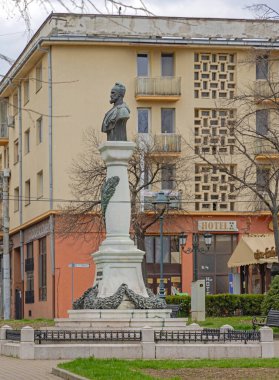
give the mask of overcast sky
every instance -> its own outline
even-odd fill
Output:
[[[143,0],[149,10],[156,15],[169,16],[192,17],[209,17],[232,18],[254,18],[256,14],[252,14],[249,10],[245,9],[247,5],[251,5],[260,1],[250,0]],[[19,54],[23,49],[30,37],[26,31],[26,27],[18,12],[14,8],[14,0],[0,0],[0,54],[3,54],[15,60]],[[37,5],[41,0],[32,0],[35,4],[30,7],[31,21],[31,27],[33,34],[51,11],[62,12],[66,11],[57,4],[57,0],[48,0],[53,6],[53,10],[49,5],[44,8]],[[96,5],[97,10],[89,9],[90,13],[97,13],[97,11],[107,13],[117,13],[117,10],[107,3],[107,9],[104,4],[106,0],[95,0],[91,1]],[[262,2],[279,11],[279,4],[278,0],[267,0]],[[5,73],[9,67],[4,61],[0,59],[0,75]],[[141,6],[140,0],[122,0],[122,2],[130,5]],[[135,14],[131,9],[124,10],[122,6],[122,14]],[[67,4],[70,0],[63,0]]]

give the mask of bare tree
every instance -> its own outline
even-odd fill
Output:
[[[135,138],[136,147],[128,165],[128,174],[131,199],[131,216],[132,234],[137,242],[137,247],[144,250],[144,237],[148,229],[159,219],[160,215],[153,213],[152,197],[144,197],[145,190],[149,188],[160,190],[162,182],[169,184],[169,190],[165,190],[175,202],[172,206],[173,211],[182,208],[182,194],[186,194],[189,177],[187,168],[189,160],[181,148],[180,142],[172,141],[173,136],[165,136],[167,143],[161,137],[148,135],[144,138],[139,136]],[[106,177],[106,167],[100,156],[98,149],[100,142],[98,136],[94,130],[88,130],[84,135],[84,150],[72,163],[70,179],[72,193],[75,200],[69,203],[63,210],[60,220],[59,234],[62,236],[87,234],[98,226],[101,238],[104,227],[100,202],[102,186]],[[171,189],[180,189],[177,192]],[[150,215],[145,215],[148,210]]]
[[[246,7],[246,8],[255,14],[256,18],[267,20],[275,20],[279,19],[279,14],[276,10],[264,3],[257,3]]]
[[[212,173],[218,171],[227,174],[230,196],[236,199],[239,211],[250,209],[256,211],[269,210],[272,217],[276,253],[279,257],[279,232],[278,223],[279,199],[279,77],[275,75],[278,63],[276,57],[265,51],[251,53],[243,64],[256,66],[256,70],[260,80],[254,82],[244,87],[237,89],[237,95],[225,102],[221,106],[233,113],[234,117],[224,127],[226,131],[223,136],[210,131],[208,137],[212,147],[204,149],[202,141],[194,146],[196,164],[202,163],[208,165]],[[215,109],[220,111],[220,106]],[[224,135],[230,137],[225,139]],[[193,145],[188,142],[188,146]]]

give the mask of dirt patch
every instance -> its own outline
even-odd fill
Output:
[[[279,380],[279,369],[273,368],[202,368],[198,369],[186,368],[181,369],[165,370],[157,370],[149,369],[143,371],[144,373],[160,379],[166,379],[174,377],[178,377],[182,380],[225,380],[223,379],[230,380],[232,379],[237,380]]]

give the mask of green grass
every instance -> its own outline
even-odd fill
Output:
[[[279,358],[269,359],[229,359],[211,360],[207,359],[197,360],[135,360],[101,359],[88,358],[86,359],[77,359],[73,361],[59,364],[58,367],[72,372],[89,379],[100,380],[104,380],[108,379],[113,380],[146,380],[155,379],[155,378],[141,372],[142,369],[152,369],[161,370],[187,368],[207,368],[211,367],[218,368],[279,368]],[[171,379],[180,379],[178,377]]]
[[[232,317],[207,317],[205,321],[197,322],[200,326],[208,328],[219,328],[223,325],[227,324],[232,326],[235,330],[251,330],[252,328],[252,317],[250,316],[234,316]],[[279,332],[279,328],[273,328],[274,333],[278,334]],[[189,318],[187,324],[190,324],[195,321],[193,321]]]
[[[205,321],[201,322],[197,322],[200,326],[210,328],[219,328],[223,325],[228,324],[235,328],[233,329],[240,330],[247,330],[252,329],[252,317],[250,316],[235,316],[233,317],[207,317]],[[189,317],[188,322],[188,324],[192,323],[191,319]]]
[[[34,328],[35,329],[54,326],[55,324],[53,319],[23,319],[19,320],[0,320],[0,327],[7,325],[13,328],[14,329],[20,329],[25,326],[29,326]]]

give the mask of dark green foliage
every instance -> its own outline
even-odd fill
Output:
[[[255,294],[257,295],[249,294],[236,295],[230,294],[219,294],[215,295],[206,295],[206,316],[217,316],[250,315],[252,316],[261,314],[261,305],[265,296],[261,294]],[[190,314],[191,304],[191,296],[166,296],[166,302],[172,304],[182,304],[182,308],[183,314],[187,316]],[[279,294],[278,296],[278,307],[279,305]],[[279,287],[279,281],[278,283],[278,289]]]
[[[270,290],[268,291],[262,304],[262,314],[267,315],[270,309],[279,310],[279,275],[278,275],[274,277],[270,287]]]
[[[188,316],[190,314],[191,304],[191,297],[187,295],[184,296],[167,296],[166,298],[166,302],[169,304],[179,304],[181,305],[181,309],[180,311],[181,316],[184,315]]]

